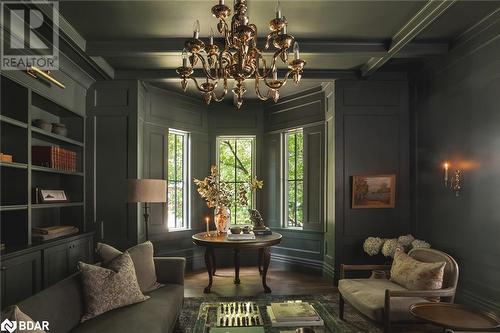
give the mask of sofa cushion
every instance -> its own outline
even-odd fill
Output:
[[[126,250],[130,255],[134,264],[137,278],[140,288],[143,293],[146,293],[159,288],[161,284],[157,282],[157,279],[155,271],[155,265],[153,259],[154,250],[153,245],[149,240],[145,242],[132,247]],[[102,262],[105,264],[123,253],[112,246],[106,244],[98,243],[96,249],[96,253]]]
[[[85,303],[85,313],[82,317],[81,321],[83,322],[94,317],[113,309],[140,302],[147,300],[149,297],[142,294],[138,284],[132,260],[128,253],[124,253],[111,261],[106,268],[79,262],[79,266],[83,288],[83,292]]]
[[[428,263],[419,261],[411,257],[402,251],[398,250],[395,255],[391,270],[391,280],[410,290],[435,290],[442,289],[444,272],[445,262]]]
[[[2,313],[0,321],[2,322],[2,325],[4,325],[4,321],[7,320],[14,323],[5,322],[6,330],[14,330],[18,333],[47,333],[41,329],[43,324],[47,323],[38,322],[35,325],[35,321],[27,315],[21,311],[17,305],[13,305],[5,309]],[[27,323],[29,322],[31,326],[24,328],[19,327],[19,320]],[[17,331],[14,326],[17,325]],[[46,329],[50,329],[50,327],[44,328]]]
[[[385,298],[385,290],[401,291],[408,290],[395,283],[385,279],[343,279],[339,281],[338,289],[344,299],[362,313],[371,319],[382,323],[383,319]],[[415,320],[409,313],[409,308],[413,303],[426,302],[425,298],[413,297],[398,297],[396,298],[391,298],[391,321],[402,321]]]
[[[172,331],[183,303],[184,290],[182,285],[169,284],[148,294],[151,298],[146,302],[139,303],[110,311],[92,319],[86,321],[72,331],[72,333],[96,332],[115,333],[137,332],[160,333],[170,332]]]

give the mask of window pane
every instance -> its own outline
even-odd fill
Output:
[[[285,141],[286,149],[285,156],[286,160],[284,165],[287,177],[285,185],[286,185],[285,197],[286,213],[286,218],[285,225],[289,227],[302,227],[303,221],[303,171],[304,167],[303,152],[303,133],[301,129],[296,131],[285,134]]]
[[[175,208],[176,210],[175,191],[175,182],[169,181],[168,184],[168,201],[167,205],[168,209],[167,217],[168,225],[169,228],[175,228],[176,223]]]
[[[235,177],[235,159],[234,150],[236,145],[234,140],[229,140],[224,139],[219,142],[219,165],[221,180],[228,182],[234,181]]]
[[[297,181],[296,184],[296,214],[297,226],[298,226],[302,227],[303,219],[303,181]]]
[[[184,215],[183,198],[183,192],[182,183],[177,183],[177,192],[176,201],[177,199],[176,206],[176,227],[182,227],[184,219],[183,220]]]
[[[168,154],[167,152],[168,158],[168,179],[171,180],[175,180],[175,134],[170,133],[168,136]]]
[[[237,143],[236,157],[235,155],[236,161],[236,171],[237,169],[236,177],[236,181],[247,181],[251,178],[252,170],[252,140],[248,139],[238,139],[236,145]]]
[[[221,138],[218,142],[218,152],[219,168],[221,176],[221,180],[228,184],[231,189],[233,200],[229,207],[231,214],[231,224],[244,224],[249,223],[249,217],[248,208],[252,206],[252,200],[251,193],[247,193],[249,207],[243,206],[237,202],[239,189],[241,184],[251,179],[253,167],[253,138]]]
[[[175,135],[176,137],[176,179],[174,180],[183,180],[184,154],[184,137],[181,135]]]
[[[291,180],[295,179],[295,161],[296,157],[295,152],[296,145],[295,144],[295,136],[294,134],[291,134],[287,135],[287,146],[288,168],[288,179]]]
[[[304,163],[303,156],[303,132],[301,131],[297,133],[296,134],[296,144],[297,148],[296,163],[297,167],[296,168],[296,179],[303,179],[303,161]]]

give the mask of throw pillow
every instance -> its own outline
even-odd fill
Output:
[[[6,308],[2,313],[1,317],[2,327],[2,331],[10,332],[27,333],[45,333],[45,331],[41,329],[41,325],[45,325],[45,323],[35,323],[30,317],[20,310],[20,309],[17,305],[13,305]],[[19,326],[21,321],[25,323],[26,327],[25,329]],[[49,327],[45,327],[46,330]]]
[[[144,296],[140,289],[135,272],[133,261],[127,252],[115,258],[104,267],[87,264],[79,262],[79,266],[83,288],[83,293],[85,304],[85,313],[81,319],[82,322],[97,316],[110,310],[147,300],[150,296]]]
[[[154,252],[153,245],[149,240],[145,242],[137,245],[126,250],[130,255],[134,264],[137,279],[142,292],[146,293],[157,289],[164,285],[157,282],[155,267],[153,256]],[[105,264],[122,254],[122,252],[111,246],[106,244],[98,243],[97,245],[96,252],[101,261]]]
[[[410,290],[436,290],[442,288],[445,264],[445,262],[428,263],[419,261],[411,257],[401,250],[397,250],[394,259],[391,269],[391,280],[404,287]]]

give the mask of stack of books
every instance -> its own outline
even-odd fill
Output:
[[[45,241],[54,239],[60,237],[71,235],[79,232],[79,229],[73,226],[61,225],[62,226],[39,227],[32,227],[32,236],[33,240],[38,241]]]
[[[60,170],[71,171],[76,171],[76,160],[77,156],[76,152],[59,147],[55,146],[32,146],[32,163],[36,165],[52,168]]]
[[[271,306],[267,306],[267,310],[273,327],[318,326],[323,326],[324,322],[310,303],[306,302],[286,302],[284,303],[271,303]]]
[[[254,229],[253,231],[256,236],[271,235],[272,235],[272,231],[267,227],[264,228],[266,229]]]
[[[252,232],[248,232],[250,233],[244,233],[236,234],[228,233],[227,235],[227,239],[230,240],[254,240],[255,238],[255,234]]]

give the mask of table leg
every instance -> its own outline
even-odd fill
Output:
[[[265,291],[265,293],[271,293],[271,289],[267,286],[266,279],[271,257],[271,255],[269,247],[267,247],[262,249],[263,261],[263,262],[262,283]]]
[[[234,257],[235,273],[234,284],[240,284],[239,272],[240,268],[240,251],[239,249],[235,249],[234,252]]]
[[[216,274],[216,263],[215,250],[213,250],[211,251],[212,257],[212,262],[213,270],[212,275],[215,276]]]
[[[258,266],[259,274],[262,275],[262,269],[263,253],[263,248],[260,248],[258,251]]]
[[[204,293],[208,293],[212,292],[210,290],[212,285],[213,279],[213,264],[214,264],[213,260],[214,256],[212,247],[206,247],[205,256],[205,262],[207,270],[209,277],[209,282],[208,286],[204,288]]]

